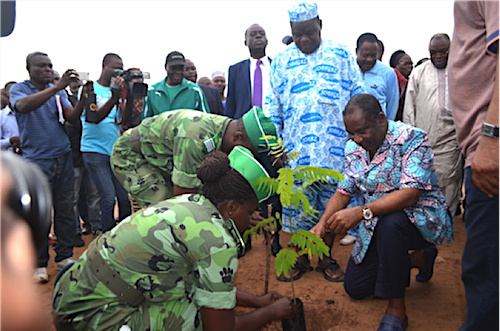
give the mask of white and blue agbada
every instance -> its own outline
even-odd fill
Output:
[[[289,9],[288,13],[289,13],[290,22],[303,22],[314,18],[318,16],[318,9],[316,4],[314,3],[300,3]]]
[[[361,93],[366,93],[362,81],[361,72],[354,56],[349,52],[345,46],[329,41],[323,40],[317,50],[310,54],[303,53],[295,44],[288,47],[286,51],[276,56],[272,61],[270,73],[271,91],[266,97],[263,109],[265,114],[270,117],[277,127],[278,134],[283,139],[284,147],[290,151],[297,151],[300,155],[289,165],[293,169],[300,165],[306,165],[327,168],[343,173],[344,167],[344,148],[348,138],[344,125],[342,112],[350,98]],[[296,228],[309,229],[313,224],[296,224]],[[284,230],[288,232],[287,226],[284,221]],[[284,207],[283,212],[285,218],[287,212]],[[292,221],[296,214],[291,214]],[[323,212],[324,207],[319,211]]]
[[[366,93],[362,81],[360,70],[353,55],[343,46],[324,39],[317,50],[311,54],[305,54],[293,45],[273,59],[270,72],[271,90],[266,97],[263,112],[271,118],[277,127],[278,135],[282,137],[285,148],[299,152],[299,157],[290,163],[292,168],[301,165],[307,165],[327,168],[343,172],[344,147],[348,137],[344,125],[342,112],[350,98],[361,93]]]

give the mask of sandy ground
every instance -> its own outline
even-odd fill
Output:
[[[466,319],[465,296],[461,278],[461,256],[465,239],[464,224],[460,215],[455,220],[455,240],[450,244],[440,246],[433,277],[428,283],[419,283],[413,280],[418,270],[412,270],[412,282],[406,293],[406,304],[409,321],[408,330],[457,330]],[[386,307],[386,301],[371,298],[360,301],[351,300],[344,291],[343,283],[335,283],[325,280],[321,273],[314,271],[305,274],[302,278],[294,283],[296,295],[303,301],[304,305],[307,330],[311,331],[344,330],[376,330]],[[266,248],[260,239],[253,239],[253,249],[241,259],[236,281],[237,287],[252,294],[259,295],[264,294],[266,255]],[[56,275],[53,249],[50,249],[51,258],[48,269],[50,279],[48,283],[38,285],[38,295],[47,319],[51,321],[51,296]],[[274,257],[271,256],[271,266],[269,284],[269,290],[275,290],[286,296],[292,296],[291,284],[277,281],[274,271]],[[352,246],[339,246],[337,236],[333,256],[345,270]],[[267,331],[282,330],[280,320],[267,325],[262,329]],[[74,248],[75,259],[82,254],[86,247]],[[289,240],[289,236],[285,234],[280,237],[283,247]],[[85,235],[84,239],[87,245],[94,239],[92,235]],[[248,310],[238,308],[237,313],[243,313]],[[49,330],[55,330],[53,324]],[[316,260],[311,265],[316,266]]]

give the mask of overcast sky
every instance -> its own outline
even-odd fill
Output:
[[[286,48],[281,42],[283,36],[291,34],[287,10],[298,1],[161,1],[67,0],[50,1],[16,0],[16,27],[11,35],[0,39],[0,82],[2,86],[9,80],[21,81],[29,77],[25,67],[26,54],[35,51],[48,53],[56,70],[62,74],[68,68],[90,73],[90,79],[98,79],[103,56],[110,51],[122,56],[125,68],[136,67],[151,73],[151,79],[145,82],[152,85],[166,76],[164,68],[165,58],[170,51],[177,50],[193,61],[198,69],[198,77],[207,76],[218,70],[226,72],[229,66],[248,57],[248,50],[244,43],[244,31],[255,22],[264,27],[269,41],[267,53],[271,58]],[[413,1],[339,1],[316,1],[323,24],[322,37],[343,43],[354,53],[356,40],[363,32],[374,32],[385,44],[384,63],[388,64],[391,54],[398,49],[403,49],[411,56],[414,63],[423,57],[428,57],[428,43],[433,34],[444,32],[453,35],[453,0]]]

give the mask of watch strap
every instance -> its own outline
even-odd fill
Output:
[[[487,123],[483,123],[481,129],[481,134],[488,137],[495,138],[499,138],[499,126],[494,125]]]

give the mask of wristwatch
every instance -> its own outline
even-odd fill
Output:
[[[499,138],[499,127],[488,123],[484,123],[482,124],[481,133],[482,135],[493,138]]]
[[[369,220],[373,218],[373,213],[370,208],[369,208],[365,205],[363,204],[361,205],[362,209],[363,217],[365,220]]]

